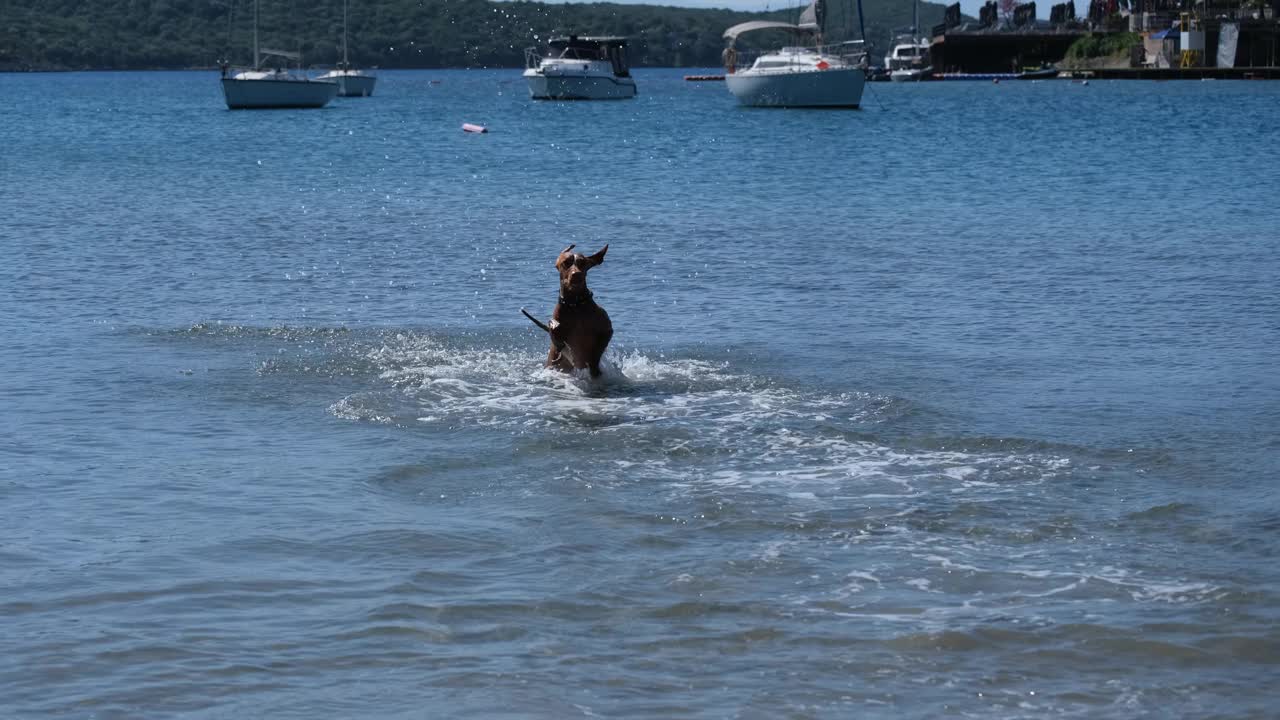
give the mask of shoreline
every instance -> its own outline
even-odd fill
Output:
[[[1173,80],[1280,80],[1280,66],[1258,66],[1226,68],[1212,67],[1190,68],[1062,68],[1056,77],[1035,78],[1043,80],[1079,80],[1083,79],[1168,81]],[[219,72],[219,66],[204,67],[162,68],[56,68],[0,69],[0,75],[83,73],[174,72]],[[368,68],[380,72],[384,71],[465,70],[521,70],[521,66],[455,66],[442,67]],[[681,70],[706,69],[702,66],[642,66],[635,69],[648,70]],[[329,68],[326,66],[307,69],[318,72]],[[930,81],[934,82],[947,79],[934,76]]]
[[[1179,80],[1280,80],[1280,67],[1261,66],[1263,67],[1242,67],[1226,68],[1212,67],[1190,68],[1102,68],[1089,70],[1071,71],[1073,79],[1080,78],[1114,80],[1145,80],[1156,81]]]
[[[121,72],[220,72],[220,65],[210,66],[174,67],[134,68],[40,68],[14,69],[0,68],[0,74],[35,74]],[[520,66],[487,66],[483,67],[465,66],[443,67],[423,66],[425,67],[400,67],[390,68],[370,67],[365,69],[377,71],[455,70],[485,70],[524,69]],[[303,69],[317,72],[333,69],[329,64]]]

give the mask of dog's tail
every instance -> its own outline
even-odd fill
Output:
[[[551,328],[533,316],[525,309],[521,307],[521,313],[524,315],[538,327],[549,334],[551,334]]]

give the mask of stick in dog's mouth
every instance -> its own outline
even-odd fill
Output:
[[[572,354],[570,353],[566,343],[562,341],[557,341],[552,331],[558,326],[558,322],[553,319],[549,325],[542,322],[528,312],[525,308],[521,308],[521,313],[537,326],[550,335],[557,350],[562,356],[569,352],[570,363],[572,360]]]
[[[563,352],[567,350],[566,343],[556,340],[556,333],[551,332],[560,325],[554,320],[547,324],[529,314],[529,310],[525,310],[522,306],[520,311],[533,323],[540,328],[552,338],[552,342],[556,345],[556,350]]]
[[[521,313],[541,329],[549,334],[551,333],[551,328],[530,314],[525,308],[521,308]]]

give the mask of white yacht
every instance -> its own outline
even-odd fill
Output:
[[[900,82],[930,79],[932,75],[932,69],[929,61],[930,45],[928,40],[918,35],[919,20],[918,16],[919,2],[916,0],[913,4],[913,15],[912,26],[904,33],[895,36],[889,54],[885,56],[885,67],[892,81]]]
[[[221,68],[222,74],[221,81],[225,101],[229,109],[308,108],[319,108],[328,104],[337,94],[339,88],[337,82],[317,80],[308,77],[299,70],[295,72],[281,68],[263,70],[263,57],[273,57],[300,62],[301,54],[277,50],[260,49],[258,42],[258,2],[254,1],[254,31],[253,35],[254,63],[252,69],[233,71],[225,63]]]
[[[526,69],[523,74],[528,84],[531,97],[535,99],[578,100],[621,99],[634,98],[637,93],[636,83],[629,70],[626,51],[627,39],[620,37],[582,37],[571,36],[552,38],[549,42],[549,50],[545,56],[540,54],[534,48],[526,49]]]
[[[796,24],[768,21],[752,21],[731,27],[722,35],[728,42],[724,55],[726,70],[725,81],[730,91],[742,105],[757,107],[826,107],[857,108],[860,104],[866,79],[866,55],[862,41],[851,41],[830,45],[822,45],[822,23],[825,0],[812,0]],[[739,55],[734,43],[741,34],[765,30],[780,30],[803,40],[811,40],[813,44],[789,46],[761,54],[752,60]]]
[[[898,82],[928,80],[932,73],[932,69],[929,63],[929,44],[927,40],[913,37],[899,38],[899,42],[893,45],[890,52],[885,58],[885,67],[888,71],[890,79]]]
[[[344,0],[343,5],[343,57],[336,69],[319,76],[318,80],[332,81],[337,83],[339,87],[338,94],[344,97],[367,97],[372,96],[377,77],[371,73],[361,70],[352,68],[348,58],[348,1]]]

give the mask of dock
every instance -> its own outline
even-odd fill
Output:
[[[1096,69],[1088,71],[1091,77],[1102,79],[1171,80],[1280,80],[1280,67],[1239,67],[1231,68],[1209,67],[1197,68],[1130,68]]]
[[[1117,15],[1108,0],[1090,0],[1088,17],[1077,19],[1073,3],[1053,4],[1048,22],[1036,19],[1035,2],[1016,3],[1012,13],[1005,17],[994,0],[989,0],[982,6],[978,23],[964,19],[957,2],[947,6],[943,23],[933,27],[929,53],[935,79],[966,80],[1047,79],[1049,67],[1063,69],[1062,76],[1076,78],[1163,80],[1280,79],[1280,0],[1268,0],[1269,7],[1260,7],[1252,0],[1222,0],[1223,5],[1197,11],[1186,9],[1179,0],[1148,0],[1126,16]]]

